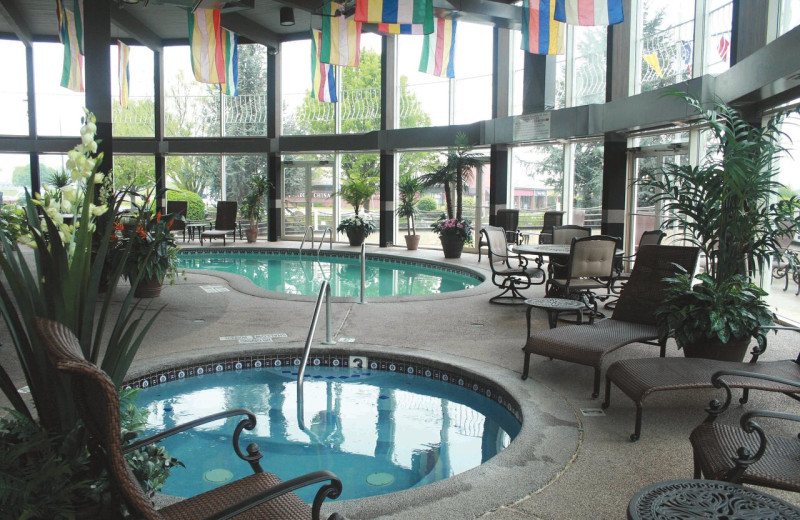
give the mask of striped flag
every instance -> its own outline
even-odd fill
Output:
[[[219,85],[223,94],[231,96],[238,96],[238,36],[233,32],[223,28],[221,40],[223,48],[223,52],[225,64],[225,82]]]
[[[65,44],[70,40],[66,31],[66,19],[64,15],[65,8],[69,10],[73,13],[76,38],[78,43],[79,52],[82,56],[84,53],[83,23],[84,4],[84,0],[66,0],[66,5],[60,0],[56,0],[57,14],[60,42]],[[79,16],[75,16],[75,13],[79,13]]]
[[[622,4],[622,0],[556,0],[555,19],[570,25],[587,26],[604,26],[617,24],[624,21],[624,16]]]
[[[553,18],[556,0],[523,0],[522,21],[522,49],[530,53],[546,55],[551,54],[565,54],[565,24],[557,21]]]
[[[343,16],[322,16],[322,41],[320,51],[320,59],[322,63],[352,67],[358,67],[360,58],[360,42],[362,23],[355,21],[353,17],[347,18]]]
[[[656,53],[654,52],[650,54],[644,55],[642,56],[645,61],[651,68],[659,78],[663,78],[663,72],[661,68],[659,59]]]
[[[118,51],[118,71],[119,89],[120,103],[123,108],[127,108],[128,104],[130,71],[129,68],[129,57],[130,51],[129,46],[119,40],[117,41]]]
[[[457,22],[451,18],[443,18],[435,17],[435,29],[433,33],[425,36],[424,40],[420,62],[419,71],[441,77],[454,78],[454,57]]]
[[[220,84],[225,83],[225,61],[222,42],[220,22],[220,10],[197,9],[188,14],[189,32],[189,43],[191,51],[192,67],[195,78],[198,82],[213,84]]]
[[[378,32],[384,34],[392,34],[396,35],[401,34],[420,35],[424,34],[424,24],[398,24],[380,23],[378,26]]]
[[[80,13],[77,15],[72,11],[68,9],[63,9],[63,21],[62,38],[64,42],[64,55],[62,71],[61,86],[77,92],[84,92],[83,77],[83,57],[80,51],[79,22]]]
[[[729,55],[730,44],[729,40],[724,37],[726,36],[721,36],[718,45],[718,53],[721,59],[727,63]]]
[[[433,0],[356,0],[355,21],[367,23],[408,24],[423,24],[423,34],[429,34],[434,31]]]
[[[336,91],[335,76],[335,66],[320,62],[320,48],[322,40],[322,33],[318,30],[312,29],[311,47],[312,59],[312,88],[311,97],[323,102],[338,102]]]

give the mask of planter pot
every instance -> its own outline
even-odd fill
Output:
[[[406,235],[404,236],[406,243],[408,250],[417,250],[420,240],[421,235]]]
[[[345,230],[349,240],[349,244],[352,246],[359,246],[366,240],[367,234],[363,229],[357,228],[349,228]]]
[[[738,340],[734,340],[727,343],[722,343],[718,340],[708,340],[683,346],[684,356],[688,358],[702,358],[723,361],[735,361],[739,362],[743,361],[752,338],[748,337]]]
[[[463,238],[456,236],[440,236],[440,239],[445,258],[460,258],[462,253],[463,248],[465,241]]]
[[[253,243],[257,241],[258,231],[257,227],[253,227],[246,230],[245,231],[246,238],[248,243]]]
[[[134,296],[138,298],[152,298],[159,297],[163,286],[163,278],[160,279],[147,277],[141,280],[135,290]]]

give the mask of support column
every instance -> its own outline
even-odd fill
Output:
[[[535,113],[554,108],[555,104],[555,79],[556,57],[533,54],[525,52],[523,84],[523,114]]]
[[[396,91],[397,69],[397,36],[383,36],[382,41],[381,68],[381,131],[396,129],[398,125],[398,111]],[[393,150],[381,149],[379,171],[380,177],[379,186],[379,195],[381,203],[380,211],[379,242],[379,247],[390,247],[395,241],[395,155]]]
[[[626,191],[627,153],[627,140],[625,136],[614,133],[607,133],[604,137],[604,151],[601,234],[624,238],[625,208]]]
[[[29,118],[28,131],[31,139],[35,139],[37,134],[34,71],[34,58],[32,45],[26,45],[27,94],[28,114]],[[30,169],[30,182],[31,194],[41,192],[41,182],[39,156],[35,150],[32,150],[29,155]]]
[[[97,134],[96,138],[99,142],[98,151],[104,153],[104,157],[100,170],[107,175],[113,168],[113,143],[111,97],[110,44],[111,39],[110,28],[110,2],[92,2],[91,8],[84,9],[84,25],[85,91],[85,103],[87,108],[93,112],[96,118]]]
[[[386,153],[382,151],[380,155],[380,198],[381,202],[379,247],[390,247],[394,242],[395,191],[394,188],[394,167],[395,155],[392,153]]]
[[[730,62],[731,67],[757,50],[765,46],[767,41],[769,10],[769,0],[733,0],[732,29],[731,35]]]
[[[268,108],[267,127],[267,136],[270,140],[270,151],[268,155],[268,176],[270,184],[267,199],[268,229],[268,241],[276,242],[281,233],[283,214],[283,207],[281,167],[281,156],[279,152],[279,147],[274,145],[279,140],[278,135],[281,124],[281,113],[279,103],[280,97],[280,87],[278,79],[278,71],[281,63],[279,49],[268,48],[267,65],[267,104]]]
[[[491,146],[490,157],[490,165],[491,169],[490,176],[489,225],[495,225],[495,216],[498,210],[507,208],[508,203],[507,199],[509,180],[509,154],[507,145],[501,144],[496,144]],[[482,189],[479,185],[477,189]]]
[[[158,144],[158,150],[155,156],[155,182],[157,193],[163,194],[158,200],[159,209],[166,212],[166,154],[163,148],[165,147],[164,116],[164,60],[163,51],[154,51],[154,135],[155,139]]]

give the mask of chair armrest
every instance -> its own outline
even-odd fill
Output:
[[[209,518],[209,520],[222,520],[232,518],[258,505],[295,490],[322,482],[330,481],[330,483],[322,486],[315,496],[312,508],[312,520],[318,520],[323,501],[327,498],[335,499],[340,496],[342,489],[342,483],[336,475],[329,471],[316,471],[281,483],[251,497]]]
[[[788,386],[796,387],[800,393],[800,381],[791,380],[771,375],[752,372],[745,370],[723,370],[717,372],[712,375],[711,382],[714,387],[724,389],[726,394],[725,401],[722,403],[715,399],[710,402],[709,407],[705,410],[710,414],[706,421],[712,421],[718,416],[726,411],[729,407],[732,400],[732,392],[730,384],[723,378],[727,376],[734,376],[773,382]]]
[[[741,446],[737,449],[736,456],[731,458],[736,465],[735,469],[731,471],[725,480],[738,481],[749,465],[754,463],[761,459],[766,451],[768,442],[767,435],[759,424],[754,419],[761,417],[773,419],[789,420],[796,422],[800,422],[800,415],[791,414],[783,412],[779,412],[768,410],[753,410],[743,414],[740,420],[740,425],[743,431],[747,433],[755,433],[759,439],[758,448],[754,454],[748,448]]]
[[[147,445],[154,444],[162,440],[171,436],[204,424],[229,417],[233,417],[243,415],[248,416],[238,423],[234,431],[233,440],[233,447],[235,452],[241,459],[256,465],[262,456],[257,447],[252,454],[248,446],[248,455],[243,454],[239,447],[239,438],[243,429],[252,430],[256,427],[256,417],[252,412],[246,409],[230,409],[193,420],[148,437],[142,438],[135,441],[128,445],[123,447],[123,454],[129,453]]]

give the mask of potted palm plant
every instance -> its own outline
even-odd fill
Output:
[[[338,232],[347,234],[350,246],[358,246],[362,244],[368,235],[375,231],[376,227],[368,215],[359,215],[360,211],[378,190],[378,177],[372,176],[365,173],[351,173],[346,176],[338,193],[340,197],[352,206],[354,210],[354,216],[343,219],[336,228]]]
[[[415,221],[419,213],[417,205],[422,187],[422,183],[410,173],[406,173],[400,177],[398,184],[399,198],[399,202],[396,214],[400,217],[406,218],[407,222],[407,234],[404,236],[408,250],[417,250],[420,239],[420,236],[415,233]]]
[[[780,252],[780,240],[786,235],[797,234],[800,202],[795,196],[775,202],[783,185],[776,181],[774,167],[776,156],[782,152],[780,124],[789,113],[779,113],[761,127],[749,124],[736,109],[718,101],[708,110],[696,99],[686,94],[674,94],[683,98],[709,127],[716,142],[699,166],[684,164],[666,164],[661,169],[645,173],[638,183],[651,192],[650,202],[659,205],[666,216],[662,224],[664,230],[678,229],[680,238],[699,247],[705,259],[705,272],[694,279],[690,273],[673,278],[663,305],[657,313],[661,338],[673,335],[686,356],[743,359],[752,337],[764,345],[763,327],[775,318],[762,298],[767,294],[751,281],[756,272],[765,272],[771,258]]]
[[[263,198],[266,196],[271,185],[266,174],[259,173],[252,176],[249,180],[247,184],[249,191],[242,201],[241,208],[241,213],[244,218],[248,219],[249,223],[249,227],[245,232],[248,243],[252,243],[256,242],[258,233],[258,224],[263,218],[265,214],[265,209],[263,205]]]
[[[472,230],[471,221],[463,218],[462,212],[463,206],[463,193],[467,182],[477,169],[481,168],[483,163],[478,155],[471,152],[472,148],[465,133],[458,132],[455,139],[455,146],[447,152],[444,163],[439,166],[436,170],[421,177],[420,180],[424,188],[439,186],[443,187],[446,210],[432,226],[433,231],[439,235],[445,258],[460,258],[464,244],[472,243]],[[455,203],[452,202],[455,194]]]

